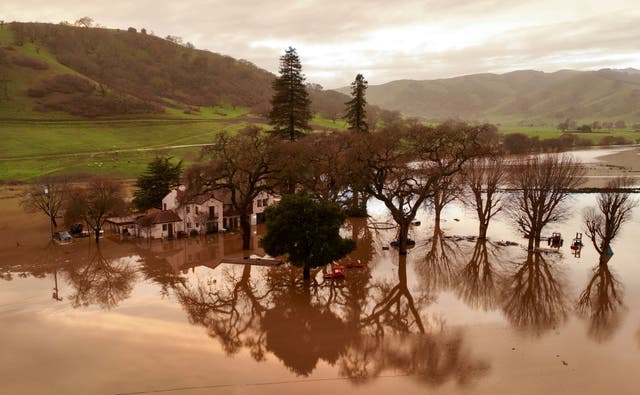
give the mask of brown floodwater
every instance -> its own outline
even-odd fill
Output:
[[[162,242],[103,238],[99,248],[88,238],[63,246],[48,243],[49,226],[44,215],[23,213],[16,198],[4,195],[0,209],[0,394],[255,394],[311,394],[335,391],[358,394],[416,393],[521,394],[638,394],[640,358],[640,209],[613,243],[614,256],[603,267],[589,242],[576,258],[568,247],[575,233],[582,231],[581,209],[594,203],[594,195],[574,195],[568,221],[548,227],[545,232],[561,231],[566,241],[559,253],[527,254],[524,241],[504,217],[496,219],[489,228],[490,243],[477,243],[472,237],[478,229],[472,214],[453,204],[445,209],[440,229],[434,228],[429,212],[420,212],[421,225],[414,227],[410,236],[418,242],[404,259],[394,249],[384,250],[395,234],[383,224],[389,220],[379,204],[371,202],[372,219],[350,221],[343,231],[359,241],[353,257],[369,264],[365,269],[347,269],[344,281],[324,280],[319,270],[311,287],[303,287],[301,271],[285,266],[266,267],[219,264],[224,256],[242,256],[240,235],[234,234]],[[501,246],[498,241],[516,241],[520,246]],[[254,241],[264,229],[255,228]]]

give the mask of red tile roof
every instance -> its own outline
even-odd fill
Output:
[[[143,223],[151,219],[151,224],[160,224],[177,222],[181,222],[182,220],[174,211],[170,210],[159,211],[142,217],[137,220],[138,223]]]

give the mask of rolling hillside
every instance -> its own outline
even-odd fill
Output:
[[[246,61],[207,51],[192,48],[141,32],[98,28],[86,28],[40,23],[10,23],[0,27],[0,81],[6,81],[0,84],[0,119],[51,119],[75,117],[205,118],[226,116],[240,108],[255,114],[264,113],[269,109],[274,75]],[[314,112],[325,113],[341,107],[348,97],[336,92],[313,89],[311,93]]]
[[[480,120],[527,125],[540,125],[568,118],[584,121],[621,119],[630,122],[637,122],[640,118],[640,71],[633,69],[616,70],[605,69],[597,71],[574,71],[568,70],[551,73],[526,70],[500,74],[478,74],[446,79],[418,81],[410,80],[401,80],[370,87],[367,92],[369,102],[388,109],[401,111],[405,115],[422,117],[432,121],[454,117],[470,120]],[[347,93],[349,88],[341,88],[340,92]]]

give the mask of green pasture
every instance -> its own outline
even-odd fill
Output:
[[[235,123],[196,121],[140,120],[141,121],[59,122],[0,122],[0,181],[28,181],[40,175],[51,174],[87,175],[104,174],[120,178],[135,178],[144,170],[147,163],[156,155],[161,153],[185,160],[185,164],[193,163],[202,147],[170,147],[197,144],[207,144],[213,142],[215,135],[224,130],[234,132],[246,124],[239,122]]]
[[[82,179],[86,177],[97,175],[107,175],[115,178],[130,179],[135,178],[145,170],[148,163],[157,155],[166,155],[183,160],[185,167],[190,165],[198,160],[200,152],[199,147],[177,149],[144,151],[105,153],[90,155],[78,155],[40,159],[29,159],[10,161],[0,161],[0,181],[29,181],[39,176],[45,175],[62,174]]]

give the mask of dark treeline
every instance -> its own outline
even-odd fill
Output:
[[[537,136],[528,136],[522,133],[513,133],[503,136],[502,143],[506,152],[516,154],[543,152],[565,151],[598,145],[626,145],[640,142],[640,138],[633,141],[621,136],[605,135],[598,140],[594,140],[571,133],[566,133],[556,138],[541,139]]]

